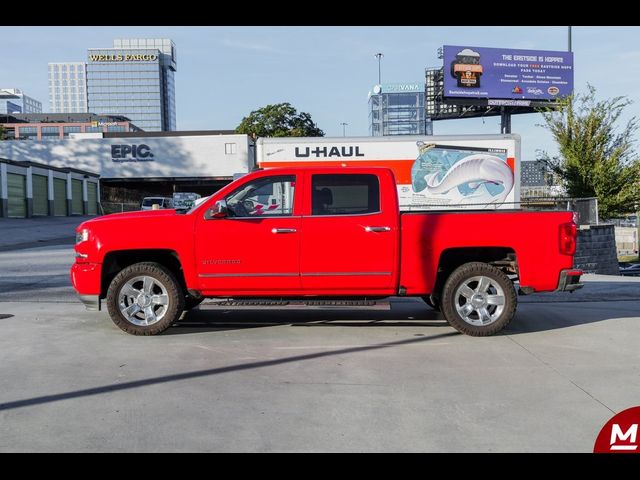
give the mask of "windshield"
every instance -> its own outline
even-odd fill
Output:
[[[199,198],[195,200],[193,205],[189,210],[184,213],[189,214],[192,212],[203,203],[211,198],[211,195],[208,196]]]
[[[162,205],[163,203],[163,199],[161,198],[145,198],[144,200],[143,198],[142,206],[146,207],[150,207],[154,205],[152,204],[157,204]]]

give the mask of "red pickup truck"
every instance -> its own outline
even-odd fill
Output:
[[[134,335],[158,335],[178,319],[184,310],[192,308],[208,297],[290,299],[299,298],[319,300],[344,299],[381,299],[391,296],[417,296],[441,311],[452,327],[470,336],[487,336],[502,330],[515,315],[518,294],[548,291],[571,291],[581,287],[579,270],[572,269],[576,242],[576,229],[572,212],[458,211],[399,212],[396,185],[392,170],[384,168],[322,168],[261,169],[234,181],[189,211],[163,210],[106,215],[84,222],[77,229],[76,258],[71,270],[72,283],[87,308],[99,310],[103,299],[114,323],[123,330]]]

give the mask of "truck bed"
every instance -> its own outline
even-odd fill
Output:
[[[573,212],[536,212],[516,210],[502,211],[464,211],[439,212],[401,212],[400,218],[401,232],[400,284],[405,288],[408,296],[433,291],[440,259],[444,252],[474,248],[494,247],[513,251],[519,268],[519,278],[521,287],[535,286],[534,291],[554,291],[558,286],[560,270],[573,268],[573,256],[559,255],[558,234],[560,225],[572,221]]]

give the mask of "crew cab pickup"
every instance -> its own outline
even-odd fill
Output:
[[[163,210],[112,214],[86,221],[77,227],[76,259],[71,271],[72,284],[88,309],[99,309],[105,302],[112,321],[123,330],[134,335],[157,335],[178,320],[184,310],[195,307],[205,298],[352,299],[381,299],[392,296],[419,296],[442,313],[451,326],[463,333],[475,336],[491,335],[503,329],[516,314],[517,294],[551,291],[570,291],[580,288],[581,271],[572,268],[577,236],[572,212],[478,211],[433,211],[400,213],[394,172],[386,168],[320,167],[259,170],[237,179],[189,211]]]

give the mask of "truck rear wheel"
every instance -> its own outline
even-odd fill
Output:
[[[113,322],[122,330],[133,335],[153,335],[161,333],[179,318],[184,308],[184,294],[178,282],[173,274],[163,266],[154,262],[140,262],[125,268],[115,276],[109,287],[106,300],[108,311]]]
[[[516,291],[509,277],[497,268],[482,262],[471,262],[458,267],[449,277],[444,284],[441,306],[443,314],[451,326],[462,333],[473,336],[487,336],[495,334],[507,326],[515,315],[517,303]]]

